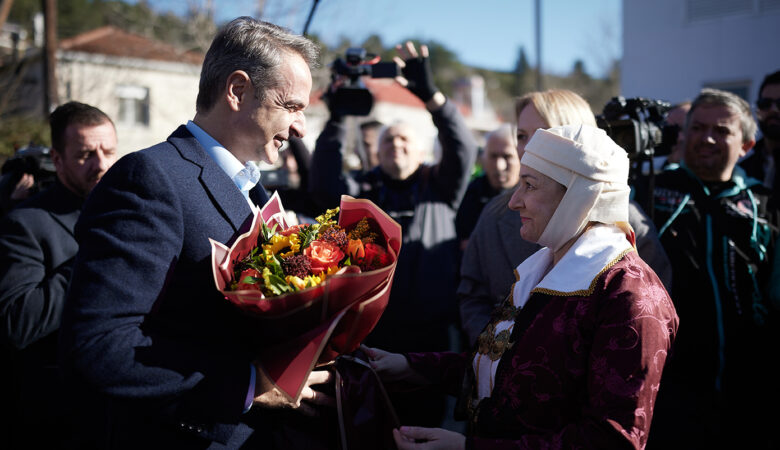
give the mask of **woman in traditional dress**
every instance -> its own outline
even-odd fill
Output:
[[[508,205],[522,217],[521,238],[544,246],[516,268],[516,283],[479,338],[473,353],[412,353],[404,355],[368,349],[374,368],[386,381],[440,385],[456,396],[462,389],[460,409],[469,420],[468,436],[442,429],[403,427],[393,433],[400,449],[595,448],[644,448],[664,364],[678,327],[678,319],[671,300],[655,273],[636,253],[633,231],[627,222],[629,197],[628,176],[629,164],[625,151],[614,143],[603,130],[587,125],[568,125],[535,132],[521,160],[521,181]]]

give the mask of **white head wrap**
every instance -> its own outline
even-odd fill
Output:
[[[555,251],[581,232],[590,221],[612,224],[627,222],[630,189],[628,185],[629,163],[625,150],[608,137],[604,130],[592,126],[579,124],[537,130],[526,146],[521,164],[534,169],[563,185],[567,190],[539,239],[538,243]]]

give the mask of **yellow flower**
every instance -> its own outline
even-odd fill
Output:
[[[297,290],[301,290],[307,287],[311,287],[316,286],[320,284],[326,279],[327,275],[323,274],[318,275],[308,275],[302,279],[296,276],[289,275],[285,277],[285,281],[290,285],[294,286]]]
[[[284,248],[290,246],[289,237],[281,235],[273,235],[270,240],[268,244],[263,245],[263,250],[270,250],[274,255]]]
[[[281,255],[283,257],[287,257],[299,253],[300,249],[300,241],[299,237],[297,233],[293,233],[288,237],[288,241],[290,249],[291,250]]]

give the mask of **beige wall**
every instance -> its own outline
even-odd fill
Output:
[[[118,144],[121,155],[150,146],[166,139],[175,128],[194,117],[200,66],[187,64],[146,61],[65,52],[60,54],[57,70],[58,86],[61,102],[76,100],[96,106],[108,114],[117,123]],[[143,87],[149,89],[149,126],[118,124],[119,109],[117,87],[123,85]]]

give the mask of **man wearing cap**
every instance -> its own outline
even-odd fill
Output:
[[[74,237],[74,227],[86,197],[117,159],[117,139],[114,124],[106,114],[92,106],[76,102],[69,102],[58,107],[50,115],[52,149],[51,156],[56,169],[57,181],[52,186],[13,209],[0,223],[0,310],[2,347],[11,354],[4,359],[5,367],[10,367],[14,379],[10,385],[13,406],[4,405],[5,411],[12,410],[11,447],[50,447],[61,439],[66,409],[58,397],[57,348],[57,332],[60,326],[67,287],[78,245]],[[40,433],[41,428],[48,429],[48,433]],[[10,389],[7,384],[0,389]]]
[[[679,324],[672,302],[654,271],[636,254],[634,235],[628,223],[628,156],[601,129],[583,124],[536,130],[521,160],[521,180],[509,204],[523,219],[522,238],[544,246],[517,267],[517,280],[502,307],[498,309],[470,355],[450,353],[411,353],[406,356],[369,348],[375,367],[383,378],[438,384],[453,393],[468,387],[460,401],[472,427],[467,437],[445,430],[403,426],[394,433],[399,449],[432,448],[464,449],[523,448],[642,448],[646,442],[665,359]]]
[[[661,386],[649,448],[723,448],[736,444],[743,448],[770,448],[775,422],[763,413],[759,402],[774,405],[777,400],[776,370],[772,369],[778,353],[778,341],[775,314],[767,301],[765,289],[771,268],[775,227],[766,221],[768,190],[759,181],[748,177],[736,163],[754,144],[755,126],[748,103],[732,93],[705,88],[693,102],[686,119],[683,160],[679,167],[667,170],[657,177],[654,193],[655,219],[661,241],[671,261],[674,273],[671,295],[681,319],[682,328],[674,347]]]

